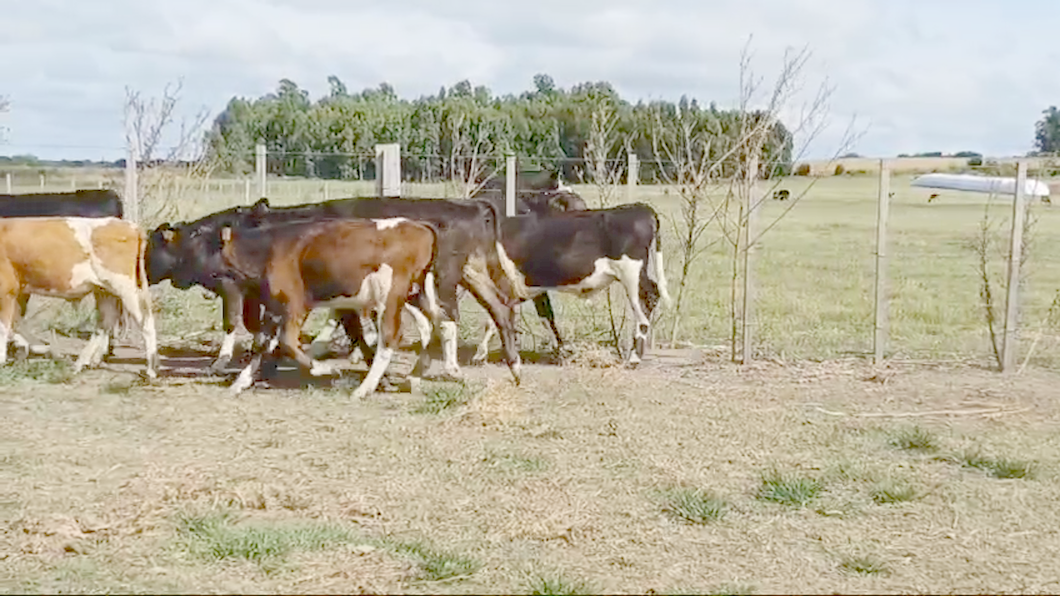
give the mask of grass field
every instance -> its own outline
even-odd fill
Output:
[[[35,298],[26,326],[67,358],[58,362],[37,358],[8,366],[0,375],[0,412],[9,431],[0,437],[0,590],[7,592],[174,592],[709,593],[1052,592],[1060,590],[1058,479],[1056,328],[1041,324],[1060,284],[1056,210],[1038,204],[1024,297],[1023,356],[1035,345],[1028,368],[1014,377],[992,372],[973,251],[969,248],[988,197],[945,192],[928,205],[926,192],[895,176],[891,221],[892,363],[875,369],[862,357],[871,350],[876,181],[868,177],[823,178],[764,239],[757,264],[760,362],[741,367],[727,362],[728,259],[720,245],[709,248],[693,275],[676,346],[657,349],[635,372],[618,368],[610,351],[591,345],[607,335],[602,305],[558,297],[561,332],[580,345],[569,365],[528,364],[523,385],[515,388],[502,365],[467,366],[473,345],[462,348],[467,384],[428,382],[423,393],[379,393],[359,403],[348,400],[351,378],[302,380],[292,368],[235,400],[223,394],[229,377],[211,376],[205,369],[221,341],[218,301],[163,286],[155,289],[166,374],[151,386],[137,380],[143,357],[137,348],[123,347],[106,367],[71,378],[68,365],[86,326],[85,314]],[[244,201],[241,183],[189,191],[181,216],[194,217]],[[284,180],[270,187],[274,203],[322,199],[322,183]],[[675,212],[677,199],[660,188],[642,187],[639,195],[665,215]],[[669,229],[664,238],[671,292],[676,292],[677,246]],[[469,305],[461,339],[474,343],[479,309]],[[371,185],[330,184],[331,197],[371,192]],[[672,315],[663,314],[656,342],[665,347]],[[761,217],[767,223],[785,206],[769,200]],[[523,338],[524,357],[534,363],[536,342]],[[784,183],[796,195],[808,179],[794,178]],[[1011,203],[999,200],[994,215],[1007,218]],[[409,194],[436,194],[443,189],[409,187]],[[541,335],[528,307],[524,327]],[[410,355],[394,365],[407,371]]]

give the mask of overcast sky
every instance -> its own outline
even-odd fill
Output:
[[[11,112],[0,119],[9,130],[0,154],[30,153],[47,158],[116,158],[122,154],[122,103],[126,84],[151,95],[179,77],[185,79],[182,107],[187,114],[205,106],[215,115],[233,95],[257,97],[274,89],[281,78],[290,78],[316,97],[325,92],[327,75],[337,74],[352,91],[389,81],[403,98],[432,93],[465,78],[501,93],[529,90],[534,73],[547,72],[563,87],[587,80],[608,80],[629,100],[688,96],[733,107],[739,96],[739,53],[752,34],[753,68],[770,83],[783,60],[784,48],[808,46],[814,53],[803,74],[803,90],[783,114],[789,121],[824,82],[833,86],[829,128],[808,148],[811,157],[827,157],[836,147],[852,116],[864,132],[854,150],[868,156],[893,156],[902,152],[974,150],[997,156],[1024,153],[1032,148],[1034,123],[1047,105],[1060,103],[1060,79],[1054,75],[1060,52],[1051,31],[1060,18],[1060,2],[1020,0],[1010,5],[994,0],[639,0],[537,0],[519,3],[497,0],[352,1],[348,0],[99,0],[95,2],[0,0],[0,93],[11,98]]]

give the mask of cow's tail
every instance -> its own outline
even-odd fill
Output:
[[[439,231],[436,226],[428,222],[421,222],[432,232],[432,249],[430,261],[423,274],[422,288],[427,314],[432,321],[437,321],[441,314],[439,303],[437,296],[437,276],[435,271],[437,266]]]
[[[655,228],[649,248],[648,253],[648,274],[649,278],[656,283],[663,304],[665,308],[669,309],[673,303],[667,288],[664,269],[664,262],[661,244],[661,228],[659,224],[658,215],[653,212],[655,220]]]
[[[527,300],[530,296],[529,290],[526,286],[524,277],[518,270],[515,264],[509,257],[504,248],[502,240],[502,215],[492,204],[487,201],[482,201],[492,212],[493,216],[496,251],[498,256],[499,263],[511,287],[513,295],[521,300]]]

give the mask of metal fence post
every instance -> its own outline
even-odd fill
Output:
[[[884,358],[888,333],[888,302],[886,290],[887,251],[886,246],[889,211],[890,185],[890,164],[885,160],[880,160],[880,173],[879,178],[876,247],[876,256],[874,322],[874,363],[878,365],[882,364]]]
[[[755,235],[755,225],[757,218],[757,203],[755,195],[755,184],[758,172],[758,156],[756,152],[752,152],[746,165],[745,195],[745,210],[746,220],[744,225],[743,268],[742,325],[742,364],[748,364],[753,360],[754,354],[754,255],[756,251],[757,239]]]

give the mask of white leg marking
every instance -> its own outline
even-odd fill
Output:
[[[407,311],[413,316],[420,338],[420,354],[409,376],[415,377],[422,376],[430,368],[430,356],[427,350],[431,339],[433,329],[430,321],[424,313],[411,304],[405,303],[404,308]]]
[[[648,338],[647,331],[651,322],[643,311],[639,296],[639,283],[641,270],[643,265],[642,261],[631,259],[624,255],[616,264],[617,276],[625,291],[634,314],[634,349],[630,350],[629,363],[634,364],[640,363],[640,356],[635,348],[638,341],[645,342]]]
[[[220,363],[219,366],[229,362],[233,357],[236,340],[236,332],[234,329],[233,331],[225,334],[218,356],[215,363]]]
[[[10,332],[7,326],[0,322],[0,365],[6,363],[7,359],[7,347],[9,334]],[[16,340],[15,339],[17,345],[17,338]]]
[[[483,325],[483,334],[475,354],[471,362],[478,365],[487,361],[490,341],[496,332],[496,326],[491,317],[487,316]]]
[[[444,369],[447,374],[455,377],[461,375],[460,369],[457,359],[457,344],[458,330],[456,322],[452,321],[443,321],[441,324],[442,346],[443,353]]]
[[[240,393],[251,386],[253,382],[253,364],[251,363],[246,366],[240,373],[236,380],[230,387],[230,391],[232,394],[236,394]],[[255,359],[260,358],[260,356],[255,356]]]
[[[362,384],[354,390],[351,397],[354,399],[362,399],[371,393],[375,391],[393,355],[393,349],[380,346],[376,353],[375,357],[366,377]]]
[[[424,286],[424,290],[427,302],[428,314],[432,319],[437,319],[441,313],[437,298],[435,278],[433,272],[428,272],[425,277]]]

